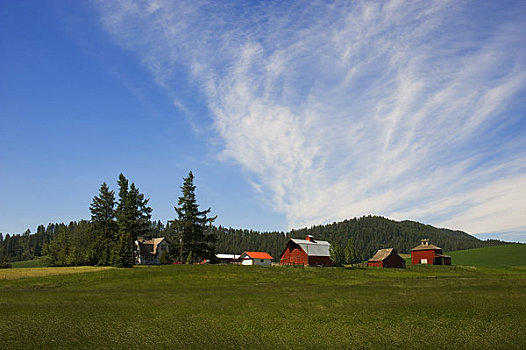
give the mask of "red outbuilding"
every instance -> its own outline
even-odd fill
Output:
[[[386,249],[382,249],[378,250],[372,258],[368,260],[368,266],[380,267],[389,268],[405,268],[405,260],[399,255],[397,253],[393,248],[388,248]]]
[[[305,240],[301,239],[292,239],[288,241],[285,248],[280,257],[280,264],[284,265],[322,266],[332,266],[333,264],[330,258],[330,243],[326,241],[315,241],[312,235],[308,235]]]
[[[411,260],[412,264],[422,264],[445,265],[451,265],[451,257],[446,255],[442,255],[442,248],[429,243],[429,239],[423,239],[420,245],[416,247],[411,250]]]

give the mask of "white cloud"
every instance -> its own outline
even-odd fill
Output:
[[[244,3],[234,4],[200,1],[99,2],[103,26],[124,46],[136,52],[160,84],[175,94],[177,83],[186,78],[201,88],[213,117],[216,130],[224,142],[220,157],[232,158],[254,177],[253,187],[260,193],[271,193],[269,200],[276,209],[285,213],[292,228],[372,213],[398,218],[420,219],[437,225],[452,226],[472,233],[505,230],[524,226],[526,189],[526,141],[509,130],[524,127],[524,110],[517,112],[526,84],[525,23],[519,14],[520,2],[501,7],[487,4],[476,9],[456,1],[419,2],[415,1],[312,2]]]

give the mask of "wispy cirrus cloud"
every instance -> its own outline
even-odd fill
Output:
[[[526,189],[525,93],[526,89],[526,23],[520,15],[525,9],[523,3],[487,4],[454,1],[270,2],[225,3],[200,1],[151,1],[98,2],[103,25],[120,43],[135,52],[161,85],[174,94],[179,109],[186,109],[177,95],[177,84],[190,82],[200,90],[213,118],[214,127],[222,142],[219,157],[234,159],[253,177],[254,185],[275,209],[286,213],[290,227],[297,227],[373,213],[400,219],[410,218],[466,230],[471,233],[501,231],[524,226]]]

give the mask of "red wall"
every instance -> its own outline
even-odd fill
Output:
[[[309,265],[312,266],[332,266],[333,264],[331,259],[329,258],[331,257],[319,256],[312,256],[308,258]]]
[[[435,250],[433,249],[429,249],[431,250],[424,250],[412,251],[411,254],[411,260],[412,264],[420,264],[420,260],[423,259],[427,259],[427,263],[430,264],[434,264]]]
[[[292,247],[288,246],[285,250],[280,259],[280,265],[292,265],[315,266],[332,266],[333,264],[330,257],[323,257],[313,256],[309,257],[305,252],[298,247]]]
[[[294,249],[290,250],[288,246],[281,257],[280,262],[281,265],[303,265],[305,266],[309,264],[308,259],[308,257],[306,253],[299,249]]]
[[[368,266],[373,267],[383,267],[383,265],[382,261],[375,261],[373,262],[368,262]]]

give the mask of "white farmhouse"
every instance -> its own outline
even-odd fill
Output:
[[[169,253],[169,246],[168,242],[163,237],[150,239],[138,238],[135,242],[134,250],[135,264],[140,265],[159,265],[161,256],[164,252]]]

